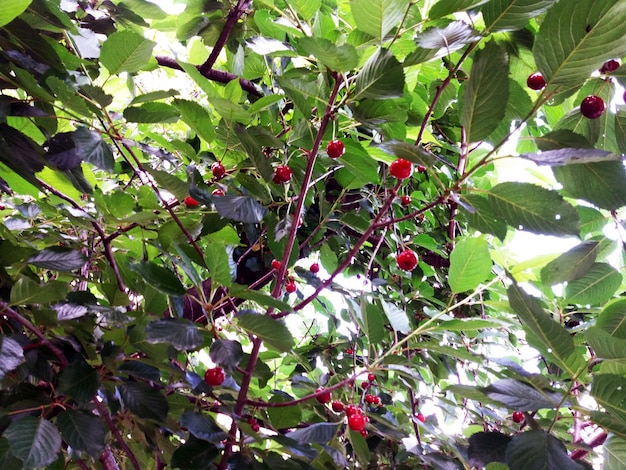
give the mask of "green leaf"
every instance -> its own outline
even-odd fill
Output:
[[[626,315],[623,314],[626,312],[626,299],[622,298],[615,299],[606,304],[596,319],[596,326],[608,333],[612,336],[623,340],[626,339]]]
[[[433,6],[429,11],[428,15],[431,20],[439,18],[448,15],[452,13],[465,11],[476,7],[485,3],[490,0],[446,0],[444,1],[440,1]]]
[[[126,108],[123,113],[125,119],[130,122],[143,123],[153,123],[174,122],[178,121],[180,116],[177,109],[165,103],[155,102],[150,102],[141,105]]]
[[[618,106],[617,111],[615,115],[615,136],[619,151],[626,155],[626,106],[622,105],[623,106]]]
[[[296,404],[292,406],[272,407],[267,407],[267,413],[274,428],[277,429],[291,428],[301,423],[302,419],[302,410],[301,406]],[[275,394],[270,398],[269,403],[283,403],[293,400],[281,394]]]
[[[349,442],[352,444],[352,447],[357,456],[358,461],[364,466],[370,461],[371,455],[368,447],[367,442],[363,436],[358,432],[351,430],[348,431]]]
[[[422,61],[431,60],[448,55],[462,48],[466,45],[480,38],[479,34],[463,21],[455,21],[443,28],[430,28],[416,37],[417,45],[421,48],[431,50],[431,54],[426,54],[427,51],[422,52],[418,50],[418,62]]]
[[[55,461],[58,453],[61,448],[61,436],[56,428],[50,421],[43,419],[39,419],[33,416],[26,416],[11,423],[5,431],[3,435],[8,440],[12,454],[21,459],[23,463],[23,467],[27,469],[45,467]]]
[[[365,328],[365,333],[370,344],[374,345],[379,344],[385,339],[384,314],[378,305],[371,302],[371,299],[363,299],[361,303],[361,308],[363,315],[363,321]]]
[[[105,439],[107,430],[101,418],[90,413],[72,409],[67,409],[59,414],[57,418],[57,425],[65,442],[73,449],[81,452],[85,452],[95,459],[99,458],[105,446]]]
[[[322,38],[304,37],[298,40],[298,45],[307,53],[313,56],[332,71],[341,72],[347,72],[356,68],[358,64],[358,56],[356,48],[349,44],[345,44],[338,46],[329,40]]]
[[[553,161],[547,161],[542,152],[567,148],[583,149],[589,149],[593,148],[590,142],[583,136],[568,129],[558,129],[539,136],[533,137],[533,141],[537,144],[537,146],[542,153],[533,154],[537,158],[529,158],[539,164],[558,164],[575,163],[569,160],[579,158],[580,154],[584,155],[584,158],[589,158],[589,153],[570,152],[555,154],[561,157],[558,162]],[[520,155],[524,158],[528,158],[528,155]]]
[[[406,312],[394,304],[381,300],[383,310],[389,321],[389,322],[394,330],[395,331],[407,334],[411,331],[410,321]]]
[[[0,10],[0,27],[8,24],[24,12],[28,8],[32,1],[33,0],[4,0],[2,6]]]
[[[172,468],[184,470],[206,470],[221,453],[215,446],[207,443],[207,441],[198,439],[192,437],[183,444],[177,447],[172,456],[170,464]]]
[[[499,432],[496,431],[492,432],[480,432],[472,434],[468,440],[469,445],[468,452],[468,457],[475,465],[479,464],[483,466],[495,462],[503,462],[505,459],[505,453],[507,445],[511,441],[511,437]],[[504,470],[508,470],[507,465]]]
[[[286,437],[293,439],[302,444],[325,444],[330,442],[338,432],[338,423],[321,423],[317,423],[310,426],[287,433]]]
[[[180,425],[188,430],[195,438],[214,443],[218,443],[227,437],[227,435],[209,415],[190,411],[182,414],[180,418]]]
[[[535,430],[520,433],[516,435],[506,448],[506,459],[507,463],[511,469],[518,470],[555,469],[564,470],[584,470],[584,466],[569,458],[567,450],[561,441],[546,432],[542,430]]]
[[[213,282],[222,286],[229,287],[232,283],[232,277],[228,253],[223,245],[214,243],[207,246],[204,251],[205,260],[206,264],[210,271]]]
[[[567,330],[549,316],[536,298],[530,296],[520,289],[516,284],[512,284],[507,291],[511,307],[523,323],[532,333],[533,337],[528,339],[529,343],[540,350],[545,355],[551,358],[561,367],[569,373],[571,377],[576,376],[577,370],[571,370],[569,356],[574,353],[574,342]]]
[[[0,380],[4,379],[6,375],[16,369],[25,360],[23,350],[21,346],[17,341],[10,337],[2,335],[0,335]]]
[[[599,251],[599,243],[594,241],[585,241],[564,253],[546,265],[541,271],[541,278],[543,283],[547,285],[552,285],[577,279],[586,274],[594,263]]]
[[[101,47],[100,58],[101,63],[108,69],[109,73],[113,75],[122,72],[127,72],[131,73],[136,72],[148,64],[151,58],[155,43],[144,38],[141,34],[128,30],[123,30],[111,34],[104,42]]]
[[[287,312],[292,311],[292,307],[287,303],[273,297],[262,292],[247,289],[242,286],[236,285],[231,286],[230,293],[235,297],[250,300],[264,307],[272,307],[282,312]]]
[[[409,5],[409,0],[354,0],[350,2],[350,8],[355,22],[358,29],[376,38],[381,40],[394,28],[398,26],[404,15]]]
[[[216,196],[212,198],[215,207],[220,216],[239,222],[250,223],[260,223],[268,210],[258,203],[254,198],[246,196],[239,196],[225,195],[223,196]]]
[[[496,236],[501,240],[505,239],[507,231],[507,226],[505,222],[493,212],[487,198],[474,194],[463,195],[464,200],[475,210],[471,212],[465,208],[467,218],[470,226],[484,233],[489,233]]]
[[[482,6],[481,10],[485,24],[485,29],[490,32],[507,31],[515,31],[523,29],[530,20],[540,15],[548,9],[557,0],[491,0],[486,5]]]
[[[58,385],[57,389],[59,393],[68,395],[80,403],[89,403],[97,392],[100,385],[99,377],[96,371],[85,362],[80,362],[71,365],[62,371],[58,379]]]
[[[243,356],[243,350],[241,345],[238,341],[223,339],[225,340],[217,339],[210,346],[209,356],[213,362],[227,370],[233,370],[240,362]]]
[[[527,183],[506,182],[494,186],[488,193],[488,199],[494,213],[512,227],[540,234],[557,235],[578,235],[578,226],[579,218],[575,208],[564,200],[557,192],[551,191],[536,185]]]
[[[235,127],[237,134],[237,138],[238,138],[252,163],[266,182],[272,181],[273,175],[273,170],[260,145],[259,144],[259,137],[267,137],[267,131],[260,128],[252,128],[248,129],[243,126],[238,125]]]
[[[102,138],[100,134],[83,127],[79,127],[72,135],[72,139],[75,145],[76,155],[83,161],[85,161],[105,171],[112,172],[115,165],[114,157],[110,147]]]
[[[603,445],[603,467],[609,469],[622,469],[626,468],[626,439],[617,436],[611,433]]]
[[[626,439],[626,425],[624,420],[615,418],[607,413],[595,411],[590,413],[592,421],[609,430],[617,435],[623,439]]]
[[[28,259],[28,263],[32,264],[38,267],[45,269],[61,271],[70,271],[81,268],[89,259],[83,255],[81,251],[62,247],[50,247],[42,250]]]
[[[194,350],[203,344],[203,338],[197,325],[186,319],[163,319],[149,322],[145,328],[145,339],[148,343],[157,344],[165,343],[170,345],[179,351],[188,350]]]
[[[152,262],[146,261],[142,262],[129,264],[129,268],[140,276],[145,282],[159,291],[167,295],[178,296],[184,295],[186,291],[180,281],[173,272]]]
[[[144,0],[123,0],[122,4],[131,11],[136,14],[143,18],[152,19],[163,19],[167,18],[167,13],[161,9],[158,5],[152,2]]]
[[[294,340],[289,330],[282,321],[273,319],[265,315],[249,313],[245,313],[236,316],[238,326],[247,332],[260,338],[270,347],[279,352],[289,352],[294,345]]]
[[[11,305],[18,305],[39,304],[44,305],[49,304],[64,298],[67,292],[67,284],[59,281],[50,281],[45,284],[40,284],[27,277],[20,277],[11,290],[10,297],[10,301]]]
[[[367,61],[358,75],[356,80],[355,95],[361,98],[392,98],[401,97],[403,93],[405,81],[404,70],[401,64],[395,57],[391,51],[384,49],[378,49]]]
[[[616,210],[626,205],[626,191],[623,190],[626,185],[626,171],[622,161],[604,161],[602,162],[582,163],[553,167],[552,170],[556,179],[571,196],[588,201],[603,209]]]
[[[584,334],[590,346],[593,350],[596,357],[604,359],[617,359],[626,360],[626,343],[623,339],[614,337],[605,331],[597,327],[590,327]]]
[[[595,305],[604,303],[610,299],[620,286],[622,282],[622,275],[610,265],[605,263],[594,263],[587,273],[581,278],[569,282],[565,290],[565,297],[569,303],[584,305],[590,304]]]
[[[187,183],[176,176],[164,171],[153,169],[146,169],[155,180],[159,186],[173,194],[177,200],[182,201],[189,195],[189,186]]]
[[[162,422],[166,420],[169,408],[168,402],[162,394],[158,391],[145,384],[137,382],[129,382],[121,385],[118,388],[123,405],[140,418],[150,419]]]
[[[457,241],[453,250],[450,256],[449,283],[453,292],[458,293],[475,289],[479,284],[487,279],[491,273],[492,263],[488,248],[488,243],[484,237],[469,237],[463,237]]]
[[[624,387],[624,376],[608,374],[598,374],[593,377],[591,389],[591,395],[596,399],[597,403],[613,416],[626,421],[626,387]]]
[[[436,157],[431,153],[422,147],[400,141],[389,141],[381,144],[379,148],[385,152],[395,156],[395,157],[404,159],[414,163],[429,167],[436,163]]]
[[[578,0],[574,2],[568,1],[560,1],[550,8],[544,18],[536,38],[534,46],[535,61],[550,89],[566,92],[583,84],[595,70],[599,68],[606,60],[616,57],[623,57],[626,53],[626,24],[623,20],[626,16],[626,3],[620,0],[607,0],[599,3],[595,0]]]
[[[297,13],[299,13],[305,20],[310,21],[320,9],[322,4],[322,0],[293,0],[292,4]]]
[[[215,138],[215,130],[209,112],[197,102],[187,100],[177,99],[173,101],[175,107],[180,113],[182,120],[201,138],[207,143],[211,143]]]
[[[499,402],[514,410],[525,411],[529,412],[558,407],[563,402],[563,397],[560,393],[549,390],[540,390],[527,383],[514,379],[501,379],[484,388],[479,388],[482,392],[492,400]]]
[[[505,50],[494,41],[490,41],[484,48],[476,53],[472,66],[469,80],[464,87],[462,102],[463,106],[461,114],[461,121],[466,131],[468,142],[476,142],[486,139],[498,126],[504,117],[507,108],[501,105],[507,102],[509,97],[508,60]]]

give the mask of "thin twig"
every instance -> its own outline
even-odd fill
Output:
[[[125,441],[119,430],[113,421],[109,413],[96,396],[92,401],[97,409],[100,416],[104,419],[115,438],[118,444],[126,454],[128,457],[134,470],[142,470],[136,457]]]

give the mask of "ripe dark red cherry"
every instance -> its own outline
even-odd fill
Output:
[[[190,208],[199,206],[199,202],[192,197],[191,196],[187,196],[184,200],[184,203],[186,207]]]
[[[599,97],[594,95],[590,95],[583,99],[580,106],[580,111],[582,115],[590,119],[595,119],[601,116],[605,109],[605,105],[603,100]]]
[[[316,396],[316,400],[320,403],[325,404],[330,402],[331,400],[331,394],[332,393],[329,392]],[[315,390],[317,391],[315,392],[320,392],[325,390],[322,386]]]
[[[423,165],[418,164],[416,167],[417,171],[420,173],[424,173],[426,171],[426,167]]]
[[[294,293],[297,289],[297,287],[294,281],[288,281],[285,287],[287,293]]]
[[[333,411],[338,413],[343,411],[344,409],[344,404],[340,401],[336,400],[331,403],[331,407]]]
[[[364,382],[361,382],[360,386],[363,390],[367,389],[370,385],[370,383],[366,381],[362,381]]]
[[[273,261],[272,259],[271,265],[272,269],[276,270],[280,269],[281,265],[281,262],[278,260],[274,259]]]
[[[220,385],[224,382],[225,376],[223,369],[219,367],[208,369],[205,373],[204,380],[207,385],[212,386],[216,386]]]
[[[342,156],[345,150],[344,143],[340,140],[333,140],[328,143],[327,148],[327,153],[330,158],[336,159]]]
[[[413,165],[410,161],[400,158],[391,163],[389,171],[391,175],[400,180],[405,179],[410,177],[413,171]]]
[[[319,272],[320,268],[319,264],[317,263],[312,263],[310,267],[310,272],[315,274]]]
[[[370,394],[366,394],[365,397],[365,399],[366,403],[370,404],[374,404],[376,401],[376,396]]]
[[[522,423],[525,419],[523,412],[517,411],[516,411],[512,413],[512,420],[516,423]]]
[[[358,432],[364,430],[366,422],[366,417],[361,414],[354,414],[348,417],[348,425],[350,429]]]
[[[402,206],[406,207],[410,205],[411,203],[411,197],[407,195],[405,195],[401,197],[401,202]]]
[[[535,90],[539,90],[543,89],[546,85],[545,79],[543,77],[539,72],[538,72],[531,74],[527,79],[527,85],[530,89]]]
[[[220,189],[216,189],[212,191],[212,195],[217,196],[223,196],[226,194]]]
[[[376,380],[376,376],[372,373],[369,373],[367,377],[369,382],[374,382]]]
[[[399,254],[397,257],[397,264],[399,268],[405,271],[412,271],[416,267],[418,262],[418,258],[415,252],[409,249],[407,249]]]
[[[273,177],[273,182],[279,184],[283,184],[289,181],[292,175],[292,171],[289,166],[285,165],[279,165],[275,170]]]
[[[425,416],[421,413],[417,413],[415,416],[416,419],[423,423],[425,422]]]
[[[352,355],[354,353],[353,349],[349,348],[345,350],[346,354]]]
[[[603,64],[599,71],[601,72],[599,73],[607,74],[613,72],[619,68],[620,64],[617,60],[611,59]]]
[[[214,177],[214,178],[218,180],[224,177],[226,171],[223,165],[219,162],[216,162],[211,165],[211,170]]]
[[[349,417],[356,414],[361,414],[362,412],[357,406],[353,405],[349,405],[345,407],[345,412],[348,417]]]

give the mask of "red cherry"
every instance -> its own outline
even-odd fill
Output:
[[[520,423],[524,422],[525,418],[523,412],[517,411],[516,411],[512,413],[512,419],[514,422],[519,424]]]
[[[287,293],[294,293],[297,289],[295,282],[291,281],[288,281],[285,287]]]
[[[281,262],[275,259],[273,261],[272,259],[271,265],[272,269],[276,270],[280,269],[281,265]]]
[[[198,207],[200,203],[192,197],[191,196],[187,196],[184,200],[184,204],[189,208],[194,207]]]
[[[316,396],[316,400],[320,403],[325,404],[330,402],[331,400],[331,394],[332,393],[328,392],[321,395]],[[316,392],[320,392],[326,390],[322,387],[316,388]]]
[[[217,196],[223,196],[226,194],[220,189],[216,189],[212,191],[212,195]]]
[[[358,432],[365,438],[368,436],[368,431],[364,429],[363,429]]]
[[[362,411],[357,406],[353,405],[349,405],[345,407],[345,415],[349,417],[353,415],[358,415],[362,414]]]
[[[310,272],[314,273],[315,274],[319,272],[320,268],[319,264],[317,263],[312,263],[310,267]]]
[[[417,413],[415,416],[416,419],[423,423],[425,422],[425,416],[421,413]]]
[[[225,376],[223,369],[219,367],[209,369],[205,372],[204,379],[205,383],[210,386],[216,386],[220,385],[224,382]]]
[[[611,59],[603,64],[599,71],[601,72],[599,73],[607,74],[613,72],[619,68],[620,64],[617,60]]]
[[[340,140],[333,140],[328,143],[327,148],[327,153],[330,158],[334,159],[338,158],[342,156],[345,150],[344,143]]]
[[[363,390],[367,389],[370,385],[370,383],[366,381],[363,381],[360,385],[360,386]]]
[[[605,109],[605,105],[603,100],[599,97],[594,95],[590,95],[583,99],[580,106],[580,111],[582,115],[590,119],[595,119],[601,116]]]
[[[369,382],[374,382],[376,380],[376,376],[372,373],[369,373],[367,377]]]
[[[347,349],[346,349],[345,353],[351,355],[354,353],[353,349],[349,348]]]
[[[331,403],[331,407],[333,411],[338,413],[343,411],[344,409],[344,404],[340,401],[336,400]]]
[[[374,404],[376,402],[376,398],[375,396],[370,394],[366,394],[365,397],[365,399],[366,403],[370,404]]]
[[[365,416],[361,414],[354,414],[348,417],[348,426],[349,426],[351,430],[360,432],[360,431],[364,430],[366,422]]]
[[[405,179],[410,177],[413,171],[413,165],[410,161],[400,158],[391,163],[389,171],[390,171],[390,174],[400,180]]]
[[[546,85],[545,79],[543,77],[540,72],[538,72],[531,74],[527,79],[527,85],[530,89],[535,90],[539,90],[543,89]]]
[[[379,396],[375,396],[374,399],[374,404],[379,405],[381,405],[382,401],[380,397]]]
[[[409,249],[407,249],[399,254],[397,257],[397,264],[399,268],[405,271],[412,271],[416,267],[418,262],[418,258],[415,252]]]
[[[410,205],[411,203],[411,197],[407,195],[405,195],[401,197],[401,204],[406,207]]]
[[[424,173],[426,171],[426,167],[423,165],[418,164],[416,167],[417,171],[420,173]]]
[[[283,184],[289,181],[292,175],[292,171],[289,166],[285,165],[279,165],[275,170],[273,177],[273,182],[277,184]]]
[[[211,170],[214,177],[214,178],[218,180],[224,177],[226,171],[223,165],[219,162],[216,162],[211,165]]]

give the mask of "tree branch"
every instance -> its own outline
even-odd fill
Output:
[[[226,84],[233,80],[238,79],[242,89],[256,96],[263,96],[258,87],[255,83],[228,72],[211,69],[203,74],[207,79]],[[184,71],[184,70],[174,58],[163,56],[154,56],[159,65],[177,70]]]
[[[130,448],[129,448],[119,430],[116,426],[107,410],[96,396],[92,401],[97,409],[99,414],[106,422],[109,428],[113,434],[118,444],[126,454],[128,457],[134,470],[141,470],[138,460]]]

